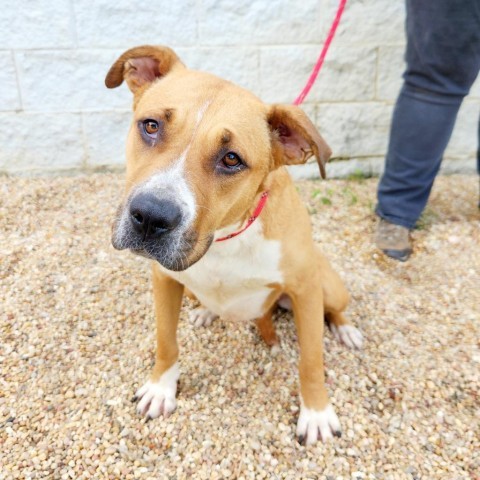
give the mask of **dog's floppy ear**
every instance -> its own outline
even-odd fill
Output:
[[[142,87],[165,75],[174,69],[179,68],[185,68],[183,64],[172,49],[164,46],[150,46],[146,45],[133,48],[123,53],[111,67],[105,79],[105,83],[108,88],[114,88],[120,86],[125,79],[130,89],[135,94]]]
[[[331,150],[316,128],[306,115],[299,107],[291,105],[272,105],[270,110],[267,115],[267,118],[272,134],[273,155],[276,167],[283,165],[289,165],[305,163],[310,156],[315,156],[317,160],[322,178],[325,178],[325,166],[331,155]]]

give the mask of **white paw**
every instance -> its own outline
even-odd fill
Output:
[[[138,401],[137,412],[144,416],[149,420],[162,415],[166,418],[176,409],[176,397],[177,383],[179,376],[179,367],[177,362],[172,367],[163,373],[159,380],[156,382],[149,381],[137,390],[134,399]]]
[[[279,343],[275,343],[277,344],[272,345],[270,349],[270,352],[271,356],[275,356],[274,357],[280,354],[282,350],[282,349]]]
[[[363,345],[363,335],[357,328],[352,325],[343,325],[337,326],[333,324],[330,324],[330,329],[335,339],[340,342],[344,344],[348,347],[352,349],[361,349]]]
[[[291,298],[286,294],[282,294],[277,302],[280,307],[285,310],[292,311],[293,308]]]
[[[300,443],[303,443],[308,446],[314,444],[319,439],[325,442],[333,438],[333,436],[340,437],[341,435],[341,429],[339,420],[333,408],[329,403],[324,410],[315,410],[305,407],[302,400],[299,418],[297,424],[297,428],[296,432]]]
[[[197,327],[206,326],[206,327],[211,325],[213,321],[217,319],[218,315],[203,307],[198,307],[191,311],[190,316],[190,321],[193,325]]]

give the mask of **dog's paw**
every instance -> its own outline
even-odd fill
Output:
[[[341,437],[341,432],[340,423],[336,414],[333,408],[329,403],[324,410],[315,410],[305,407],[302,403],[298,420],[296,433],[298,438],[299,443],[304,444],[307,446],[315,443],[319,440],[326,442],[334,437],[332,436]]]
[[[195,327],[199,327],[204,326],[206,327],[211,325],[213,321],[217,319],[218,315],[203,307],[198,307],[191,311],[190,316],[190,321]]]
[[[330,324],[330,329],[334,338],[341,343],[352,349],[361,349],[363,345],[363,336],[361,332],[357,328],[352,325],[348,324],[337,326],[333,324]]]
[[[290,311],[292,311],[293,308],[291,298],[286,294],[282,294],[277,302],[278,306],[285,310]]]
[[[137,412],[144,416],[149,420],[163,415],[166,419],[176,408],[176,397],[177,383],[179,376],[179,370],[178,363],[175,363],[170,369],[163,373],[159,380],[156,382],[149,381],[142,386],[136,393],[134,397],[134,401],[138,401],[137,408]]]

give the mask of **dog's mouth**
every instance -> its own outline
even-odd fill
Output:
[[[153,245],[148,242],[142,249],[134,248],[130,248],[130,251],[135,254],[158,262],[165,268],[171,271],[184,271],[198,261],[204,256],[213,240],[213,234],[210,240],[206,242],[202,245],[198,245],[199,242],[192,240],[197,235],[186,235],[182,240],[180,246],[176,248],[172,248],[168,245],[163,244],[163,242]]]

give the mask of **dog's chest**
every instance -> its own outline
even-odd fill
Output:
[[[261,221],[256,221],[245,232],[234,238],[220,242],[214,242],[203,258],[184,272],[176,272],[173,276],[193,292],[202,304],[210,310],[225,319],[238,320],[251,320],[264,315],[264,304],[268,296],[272,291],[271,284],[281,284],[284,279],[280,270],[281,246],[279,241],[266,239],[263,235]]]

